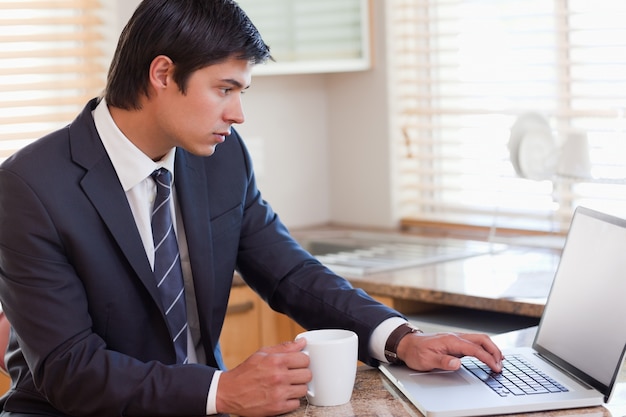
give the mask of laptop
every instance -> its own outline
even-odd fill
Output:
[[[427,417],[450,417],[518,413],[602,405],[609,400],[624,360],[626,342],[626,220],[583,207],[578,207],[574,214],[550,292],[532,347],[504,349],[505,358],[519,368],[499,374],[494,373],[473,358],[463,358],[464,366],[455,372],[437,370],[419,373],[402,365],[380,365],[380,371]],[[536,391],[518,387],[528,378],[529,368],[536,368],[540,381],[532,384],[545,384],[547,388],[538,386]],[[506,381],[505,376],[513,378],[513,382]]]

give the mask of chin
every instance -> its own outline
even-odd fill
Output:
[[[212,155],[215,153],[216,147],[218,145],[213,145],[209,147],[203,147],[192,149],[185,149],[188,151],[193,154],[197,156],[202,156],[207,157]]]

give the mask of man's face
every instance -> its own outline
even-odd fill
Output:
[[[253,63],[235,58],[197,70],[189,78],[185,94],[181,93],[176,83],[170,78],[168,85],[157,97],[158,103],[154,121],[158,127],[159,143],[165,152],[176,145],[196,155],[208,156],[213,154],[216,146],[224,141],[226,136],[230,134],[232,124],[243,123],[244,119],[241,98],[242,93],[250,84]]]

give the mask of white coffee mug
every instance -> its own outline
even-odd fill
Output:
[[[318,406],[332,406],[344,404],[350,401],[355,381],[358,355],[358,336],[353,331],[337,329],[323,329],[304,332],[296,336],[296,340],[302,338],[306,338],[307,344],[303,350],[310,358],[310,369],[314,378],[308,385],[307,398],[310,404]]]

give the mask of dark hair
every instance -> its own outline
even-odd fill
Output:
[[[142,0],[122,32],[109,70],[106,89],[104,94],[108,104],[125,109],[138,109],[140,95],[149,96],[149,67],[153,59],[159,55],[166,55],[175,63],[174,78],[181,92],[185,94],[188,78],[193,72],[204,67],[222,62],[232,57],[249,61],[255,64],[271,59],[269,48],[264,42],[259,32],[242,9],[233,0]]]

